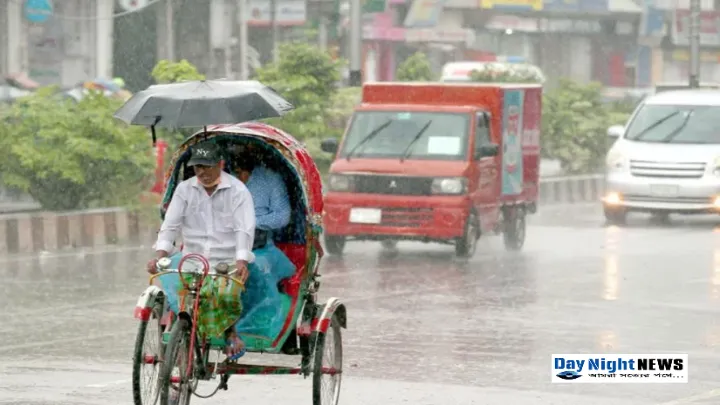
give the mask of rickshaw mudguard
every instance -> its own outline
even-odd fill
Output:
[[[147,287],[145,291],[139,297],[133,313],[134,318],[144,321],[148,321],[152,313],[152,309],[157,299],[163,297],[163,291],[157,286],[152,285]]]
[[[345,305],[341,302],[339,298],[331,297],[325,304],[319,317],[314,320],[310,328],[315,332],[326,333],[330,326],[330,323],[333,315],[337,315],[338,320],[342,328],[347,328],[347,313]]]

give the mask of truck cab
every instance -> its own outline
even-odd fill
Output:
[[[357,107],[340,142],[330,138],[322,143],[323,151],[336,155],[330,169],[324,205],[325,244],[329,254],[341,254],[347,240],[377,240],[389,247],[401,239],[452,244],[458,257],[468,257],[474,254],[480,234],[500,232],[503,204],[502,156],[515,158],[516,169],[522,171],[522,153],[513,153],[512,147],[503,153],[503,115],[501,86],[485,86],[478,84],[413,83],[374,83],[364,85],[362,104]],[[524,183],[520,173],[520,188]]]

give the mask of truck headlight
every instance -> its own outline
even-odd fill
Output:
[[[331,174],[329,178],[329,190],[331,191],[344,192],[351,191],[352,187],[352,177],[348,175],[338,174]]]
[[[438,178],[434,179],[432,183],[431,190],[433,194],[447,194],[456,195],[463,194],[467,192],[467,182],[465,178],[459,177],[454,177],[452,178]]]

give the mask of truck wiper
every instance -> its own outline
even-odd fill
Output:
[[[411,153],[411,148],[420,138],[423,134],[428,128],[432,122],[432,120],[428,120],[428,121],[423,127],[413,138],[408,144],[403,152],[403,154],[401,158],[400,157],[400,162],[403,162]]]
[[[628,139],[633,140],[639,140],[646,134],[651,130],[675,116],[680,113],[680,110],[676,110],[675,112],[671,113],[660,119],[655,122],[641,131],[636,135],[632,138],[628,138]]]
[[[361,146],[373,138],[378,134],[384,129],[392,123],[393,119],[388,119],[387,121],[379,126],[369,133],[362,139],[347,153],[346,158],[349,161],[352,154]]]

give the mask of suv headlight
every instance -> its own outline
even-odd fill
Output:
[[[627,166],[627,161],[625,157],[621,152],[617,151],[613,151],[611,150],[608,154],[606,160],[606,168],[611,171],[620,171],[624,170]]]
[[[352,176],[340,174],[331,174],[329,178],[329,182],[328,187],[330,191],[343,192],[351,191],[352,187]]]
[[[715,177],[720,177],[720,157],[716,157],[718,158],[715,158],[711,165],[710,169],[713,175],[717,176]]]
[[[462,177],[455,177],[451,178],[437,178],[433,180],[431,187],[431,192],[434,194],[445,194],[456,195],[465,194],[467,191],[467,180]]]

